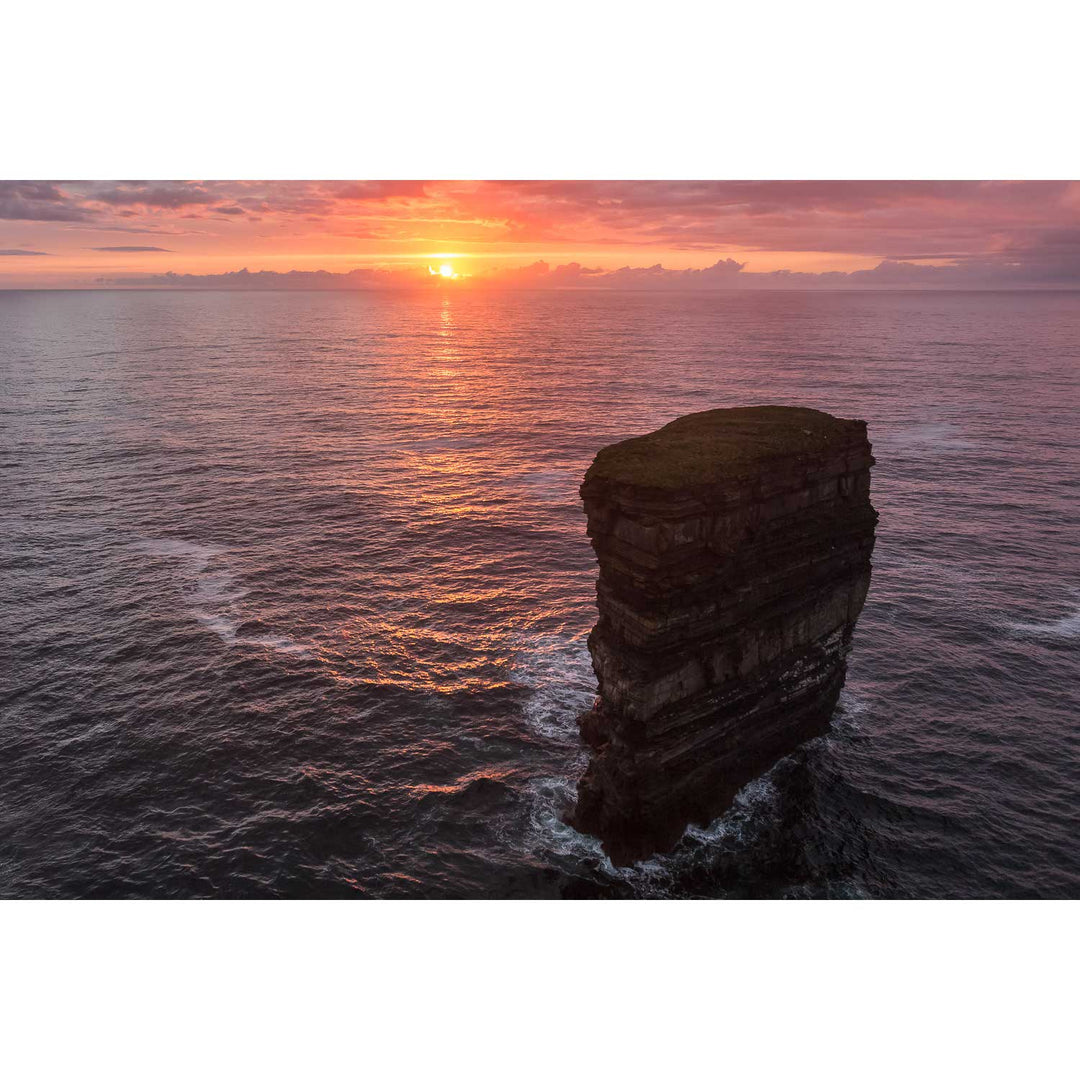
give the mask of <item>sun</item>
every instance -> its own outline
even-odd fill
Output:
[[[452,263],[442,263],[436,269],[429,265],[428,270],[430,275],[450,280],[458,279],[459,275],[454,269]]]
[[[456,276],[452,265],[448,263],[440,264],[439,271],[440,275],[445,278],[452,278]]]

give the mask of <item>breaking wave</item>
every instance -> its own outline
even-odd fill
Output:
[[[579,743],[578,716],[592,705],[597,692],[596,681],[584,636],[548,634],[529,637],[521,641],[511,666],[515,682],[531,691],[522,709],[529,729],[546,738],[563,742]]]

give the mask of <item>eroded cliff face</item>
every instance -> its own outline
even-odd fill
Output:
[[[582,735],[593,751],[570,821],[577,829],[599,836],[612,860],[622,864],[674,846],[688,823],[706,824],[729,807],[738,789],[804,741],[825,731],[845,677],[847,649],[869,586],[876,514],[869,501],[871,450],[864,421],[839,419],[808,408],[760,407],[716,410],[686,416],[651,434],[607,447],[598,454],[580,489],[598,562],[598,622],[588,640],[600,691],[594,709],[581,718]]]

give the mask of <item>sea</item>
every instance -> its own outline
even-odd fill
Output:
[[[486,292],[450,284],[426,292],[0,291],[0,896],[30,898],[1080,898],[1080,292]],[[597,450],[696,410],[765,403],[809,406],[867,421],[876,457],[871,498],[880,515],[871,586],[831,729],[745,787],[728,814],[687,832],[673,852],[621,869],[563,821],[588,758],[575,722],[597,692],[585,639],[596,618],[596,570],[577,487]]]

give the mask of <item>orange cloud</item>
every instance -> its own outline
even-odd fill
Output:
[[[922,273],[918,280],[1016,280],[1062,284],[1080,279],[1080,185],[1075,182],[738,181],[191,181],[9,181],[0,183],[0,241],[6,250],[53,251],[49,269],[20,262],[21,270],[0,273],[0,284],[67,281],[88,286],[111,267],[87,267],[85,252],[129,255],[131,275],[154,267],[137,261],[154,246],[110,244],[117,232],[167,237],[175,274],[215,275],[246,265],[254,270],[347,273],[360,268],[385,271],[419,268],[451,251],[473,282],[599,284],[599,272],[641,286],[728,287],[774,271],[789,271],[786,283],[835,272],[896,278],[899,264],[912,264],[920,271],[953,267],[952,273]]]

